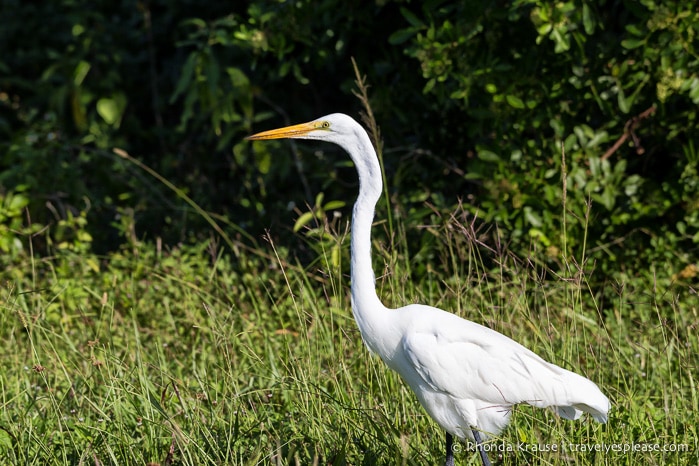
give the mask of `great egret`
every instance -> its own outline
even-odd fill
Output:
[[[415,393],[422,406],[446,433],[446,466],[454,466],[453,436],[475,442],[484,465],[491,464],[482,445],[483,436],[496,435],[508,424],[512,405],[523,403],[542,408],[550,407],[562,417],[573,420],[588,412],[598,422],[606,422],[611,403],[595,384],[588,379],[546,361],[528,349],[500,333],[437,308],[416,304],[394,309],[386,308],[377,296],[371,257],[371,230],[376,204],[382,192],[382,178],[378,158],[366,131],[351,116],[335,113],[310,122],[258,133],[245,139],[260,140],[285,138],[322,140],[337,144],[349,154],[357,170],[359,178],[359,193],[353,209],[351,233],[351,295],[352,311],[366,346],[402,377]]]

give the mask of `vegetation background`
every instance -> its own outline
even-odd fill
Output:
[[[607,426],[561,422],[550,413],[518,409],[513,427],[492,445],[531,447],[495,455],[502,464],[697,464],[697,427],[699,183],[699,12],[691,3],[667,0],[617,1],[404,1],[344,2],[336,0],[197,2],[191,0],[4,2],[0,2],[0,306],[0,457],[4,464],[419,464],[441,460],[443,438],[405,387],[363,348],[349,311],[347,224],[357,184],[349,159],[334,146],[281,142],[251,144],[241,139],[251,132],[309,120],[338,110],[364,120],[382,154],[387,196],[379,205],[374,248],[380,295],[391,306],[420,301],[445,308],[511,336],[553,362],[591,377],[615,404]],[[639,445],[634,452],[531,451],[534,445]],[[466,451],[457,461],[476,465],[477,456]]]

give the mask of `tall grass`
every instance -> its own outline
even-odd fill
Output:
[[[81,265],[84,257],[59,256],[49,260],[35,260],[33,267],[6,268],[2,299],[0,458],[4,464],[433,464],[442,461],[443,435],[401,381],[364,348],[350,313],[344,266],[325,268],[320,264],[305,272],[280,253],[276,261],[261,261],[258,256],[213,254],[204,246],[187,246],[164,253],[144,242],[136,255],[126,252],[102,259],[99,271]],[[576,422],[562,421],[550,412],[525,406],[515,409],[512,426],[491,443],[495,456],[501,464],[696,464],[697,297],[692,288],[675,283],[653,271],[608,286],[614,300],[600,298],[588,285],[591,277],[583,271],[573,280],[548,278],[540,265],[521,259],[485,241],[464,212],[456,212],[432,229],[437,260],[423,284],[400,280],[408,251],[399,243],[396,270],[378,280],[381,298],[398,305],[415,300],[428,302],[490,326],[533,349],[548,360],[592,378],[612,398],[613,406],[608,425],[600,425],[586,418]],[[657,448],[687,445],[689,452],[580,452],[572,449],[617,445],[621,448]],[[464,450],[457,455],[459,464],[477,464],[476,454]],[[534,452],[535,445],[550,449],[555,443],[559,451]]]

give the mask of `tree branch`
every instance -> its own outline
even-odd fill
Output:
[[[655,104],[650,107],[636,116],[627,121],[624,127],[624,132],[614,144],[611,148],[609,148],[601,158],[603,160],[609,158],[613,153],[617,151],[622,144],[630,137],[632,138],[633,144],[636,148],[636,153],[641,156],[646,150],[640,145],[640,140],[635,133],[635,130],[640,123],[640,121],[649,117],[657,110]]]

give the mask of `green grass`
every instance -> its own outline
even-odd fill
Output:
[[[165,252],[146,242],[103,258],[64,252],[50,258],[27,258],[2,270],[0,365],[0,463],[31,465],[64,464],[308,465],[315,464],[352,465],[437,464],[443,461],[443,435],[401,381],[364,347],[350,312],[346,274],[347,238],[336,234],[336,242],[344,239],[341,256],[319,253],[317,261],[303,268],[269,243],[261,254],[220,252],[213,245],[184,246]],[[514,450],[490,454],[500,464],[610,464],[615,465],[698,464],[697,419],[699,396],[697,389],[699,298],[689,282],[673,281],[672,263],[599,285],[588,265],[576,268],[572,259],[556,266],[514,256],[475,230],[458,214],[424,231],[431,238],[424,250],[407,252],[401,219],[395,220],[396,246],[375,242],[377,285],[384,301],[395,306],[418,301],[438,306],[491,327],[528,346],[548,360],[593,379],[614,403],[608,424],[600,425],[586,417],[576,422],[563,421],[550,412],[524,406],[516,408],[511,426],[489,447]],[[686,444],[688,451],[583,452],[570,450],[604,445],[646,449]],[[457,464],[479,464],[475,452],[457,452]],[[558,451],[535,452],[534,447],[555,444]]]

